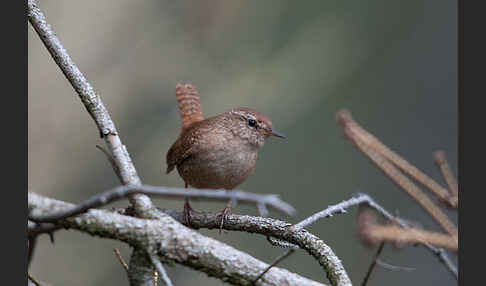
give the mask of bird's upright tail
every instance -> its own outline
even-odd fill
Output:
[[[190,84],[180,84],[180,83],[176,85],[176,97],[178,102],[179,110],[181,118],[181,130],[183,130],[190,126],[192,123],[203,120],[202,112],[199,98],[198,93],[194,86]]]

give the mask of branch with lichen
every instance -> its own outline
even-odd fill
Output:
[[[60,221],[59,224],[66,228],[73,229],[96,236],[118,240],[126,243],[139,250],[152,251],[161,262],[173,261],[201,271],[234,285],[246,285],[253,282],[259,274],[266,269],[268,265],[248,255],[212,238],[206,237],[182,225],[177,221],[182,221],[183,212],[161,210],[172,217],[162,216],[158,220],[137,218],[129,215],[103,210],[91,209],[86,213]],[[290,242],[298,245],[318,260],[326,272],[331,285],[352,285],[339,259],[322,240],[303,229],[291,229],[292,224],[269,218],[256,217],[230,214],[222,228],[232,231],[242,231],[270,236]],[[321,285],[320,283],[307,279],[283,269],[276,268],[269,271],[256,285]],[[72,204],[48,198],[29,192],[28,197],[28,204],[32,214],[37,215],[53,213],[72,208]],[[220,219],[217,214],[207,213],[194,213],[190,225],[212,229],[220,229]]]

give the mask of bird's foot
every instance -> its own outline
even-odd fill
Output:
[[[187,200],[186,201],[184,205],[183,220],[185,225],[190,228],[197,229],[193,226],[192,221],[192,214],[197,213],[197,211],[194,211]]]
[[[222,211],[218,213],[218,216],[221,216],[221,219],[219,233],[221,234],[225,221],[227,221],[228,217],[228,216],[231,212],[231,208],[228,206],[222,210]]]

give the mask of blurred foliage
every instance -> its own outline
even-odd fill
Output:
[[[287,137],[287,141],[269,140],[261,151],[256,173],[239,188],[250,191],[278,193],[299,210],[297,217],[280,217],[294,223],[357,192],[366,192],[391,211],[410,219],[419,221],[430,230],[439,229],[423,210],[384,176],[343,137],[334,117],[339,108],[348,108],[358,122],[407,159],[440,182],[441,177],[432,160],[432,151],[445,150],[453,171],[457,172],[457,58],[456,2],[432,0],[310,1],[64,1],[42,0],[39,4],[60,40],[107,105],[144,183],[156,185],[183,186],[176,172],[165,176],[165,153],[178,135],[180,122],[174,93],[176,82],[194,83],[199,91],[205,116],[212,116],[232,107],[247,106],[266,114]],[[102,143],[93,123],[73,90],[29,25],[28,126],[29,190],[74,203],[116,185],[118,181],[106,159],[94,146]],[[56,234],[56,243],[53,247],[45,236],[40,239],[31,269],[32,276],[55,285],[128,285],[126,274],[113,255],[112,248],[118,247],[127,261],[131,250],[121,243],[89,237],[70,230]],[[381,259],[389,263],[416,268],[414,272],[395,272],[378,267],[371,277],[370,285],[455,285],[456,281],[433,255],[417,246],[398,250],[386,246]],[[359,244],[355,229],[356,210],[312,225],[309,229],[326,241],[342,260],[353,282],[360,283],[375,252]],[[242,233],[219,234],[215,231],[199,230],[204,234],[214,237],[269,262],[284,250],[270,247],[264,237]],[[327,283],[324,273],[315,260],[301,251],[280,265],[310,278]],[[219,281],[177,264],[167,270],[176,285],[223,285]],[[182,209],[183,201],[155,199],[159,206]],[[192,205],[195,209],[221,210],[222,204],[197,202]],[[257,214],[254,207],[236,206],[234,213]],[[126,201],[114,205],[126,206]]]

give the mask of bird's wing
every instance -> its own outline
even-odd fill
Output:
[[[190,145],[188,141],[188,137],[179,137],[177,141],[173,144],[167,153],[166,158],[167,168],[166,173],[169,174],[175,167],[176,166],[189,157],[192,151],[191,144]]]
[[[167,169],[166,174],[170,173],[175,167],[191,156],[197,154],[204,145],[202,141],[206,140],[208,134],[213,133],[215,128],[211,123],[215,118],[209,118],[203,121],[195,122],[186,129],[182,130],[181,134],[175,143],[171,147],[167,153],[166,158],[167,165]]]

